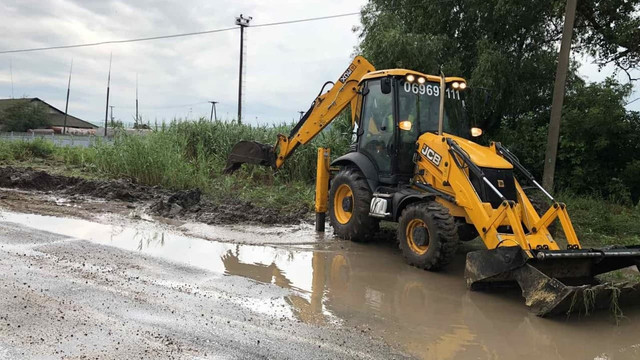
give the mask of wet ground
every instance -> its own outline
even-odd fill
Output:
[[[172,191],[156,186],[148,186],[125,179],[89,179],[52,173],[27,167],[0,166],[0,188],[27,191],[35,191],[43,192],[50,197],[54,196],[64,198],[67,204],[81,207],[83,203],[95,207],[95,201],[86,201],[99,199],[110,203],[106,205],[124,205],[128,208],[141,210],[147,213],[166,218],[188,221],[195,221],[210,224],[257,223],[270,225],[277,224],[292,224],[299,223],[301,219],[308,217],[308,209],[303,203],[297,208],[286,210],[260,207],[250,202],[241,200],[231,194],[214,201],[202,195],[199,189]],[[19,204],[10,204],[10,206],[22,206]]]
[[[192,222],[160,222],[135,209],[108,202],[89,201],[72,205],[65,198],[3,190],[0,199],[0,290],[0,358],[141,358],[365,358],[484,359],[640,359],[640,309],[625,309],[625,317],[618,325],[606,311],[586,317],[543,319],[529,313],[518,291],[468,292],[463,281],[464,248],[446,272],[430,273],[406,265],[390,240],[364,245],[338,240],[329,233],[316,234],[310,224],[268,227],[255,225],[218,226]],[[63,216],[52,216],[57,208]]]

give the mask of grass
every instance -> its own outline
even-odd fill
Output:
[[[640,205],[628,206],[608,201],[598,196],[592,196],[576,195],[569,192],[565,192],[557,195],[556,197],[567,204],[567,209],[571,217],[572,222],[583,247],[614,245],[640,245]]]
[[[253,140],[269,144],[274,143],[278,133],[288,134],[293,125],[263,126],[239,125],[235,123],[213,122],[203,119],[193,122],[174,122],[144,136],[119,134],[113,144],[99,143],[90,148],[56,146],[48,140],[36,139],[30,142],[22,141],[0,141],[0,164],[29,166],[77,176],[100,178],[127,178],[142,184],[177,190],[199,188],[213,200],[221,202],[230,199],[249,201],[260,206],[295,211],[302,209],[312,210],[313,204],[315,168],[318,146],[329,146],[337,155],[346,152],[349,136],[342,133],[349,131],[347,119],[342,117],[307,146],[299,147],[293,156],[288,159],[284,167],[275,174],[272,169],[256,166],[246,166],[231,176],[221,174],[233,145],[242,140]]]
[[[78,176],[105,178],[128,178],[143,184],[178,190],[198,187],[213,200],[221,202],[231,198],[249,201],[260,206],[286,210],[313,209],[314,184],[317,146],[327,146],[332,148],[333,157],[345,153],[349,145],[349,125],[347,117],[337,120],[310,144],[299,147],[295,153],[276,174],[270,169],[257,166],[246,166],[230,177],[222,174],[228,154],[235,143],[242,140],[253,140],[269,144],[274,143],[278,133],[288,134],[292,125],[266,126],[241,125],[217,121],[173,122],[145,136],[129,135],[118,135],[113,144],[99,143],[90,148],[64,147],[55,146],[50,141],[38,139],[31,142],[0,141],[0,164],[27,165]],[[556,194],[557,199],[566,203],[574,226],[583,246],[587,247],[640,244],[640,206],[633,207],[612,202],[597,196],[577,195],[567,191]]]

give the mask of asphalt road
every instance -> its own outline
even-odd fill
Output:
[[[7,222],[0,222],[0,359],[69,358],[77,359],[92,358],[126,359],[137,358],[234,359],[268,358],[273,359],[400,358],[405,357],[366,332],[335,324],[320,326],[307,324],[290,315],[287,304],[281,299],[289,290],[270,284],[262,284],[243,277],[226,275],[168,261],[136,252],[43,231]]]
[[[468,291],[464,282],[465,252],[480,244],[465,243],[446,271],[427,272],[405,264],[390,234],[365,245],[333,238],[329,227],[324,235],[315,232],[310,224],[267,226],[240,224],[221,226],[149,217],[141,204],[86,198],[64,198],[54,194],[0,189],[0,359],[235,359],[393,359],[409,357],[432,360],[511,359],[587,359],[628,360],[640,358],[640,306],[623,307],[624,317],[615,319],[608,311],[542,319],[529,312],[518,289],[483,292]]]

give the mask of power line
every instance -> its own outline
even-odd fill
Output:
[[[194,32],[148,37],[128,39],[104,41],[89,43],[66,45],[32,48],[23,49],[5,50],[0,51],[0,54],[20,53],[29,52],[75,48],[98,46],[112,44],[117,44],[138,42],[174,38],[193,36],[229,31],[238,29],[238,27],[228,27],[230,28],[225,28]],[[269,23],[254,25],[250,27],[264,27],[275,26],[314,21],[350,16],[359,15],[361,12],[351,12],[353,13],[348,13],[326,16],[302,19]]]
[[[199,105],[207,104],[210,102],[206,101],[205,101],[200,102],[187,104],[169,105],[165,106],[149,107],[140,107],[140,110],[148,110],[146,111],[153,110],[168,109],[177,108],[181,108]],[[133,109],[136,107],[130,106],[119,106],[119,108],[124,109]]]
[[[102,45],[128,43],[164,39],[182,37],[191,36],[214,33],[227,31],[236,29],[236,27],[227,28],[197,32],[150,37],[120,40],[115,40],[81,44],[67,45],[45,47],[13,50],[8,50],[0,51],[0,54],[14,53],[31,52],[62,49],[75,48],[98,46]]]
[[[311,18],[295,20],[278,22],[262,24],[252,25],[252,28],[258,27],[262,27],[282,25],[312,21],[322,20],[342,17],[358,15],[361,13],[359,12],[353,12],[351,13],[347,13],[327,16]]]

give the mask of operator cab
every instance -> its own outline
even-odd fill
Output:
[[[440,96],[440,87],[439,78],[429,77],[417,74],[410,74],[405,76],[397,75],[366,79],[361,84],[362,103],[357,122],[357,131],[356,150],[370,159],[378,169],[379,181],[385,184],[407,183],[414,175],[414,156],[417,152],[417,141],[419,136],[426,132],[437,132]],[[466,138],[471,137],[470,128],[465,115],[464,91],[466,84],[460,79],[456,81],[449,81],[445,89],[445,108],[443,132]]]

